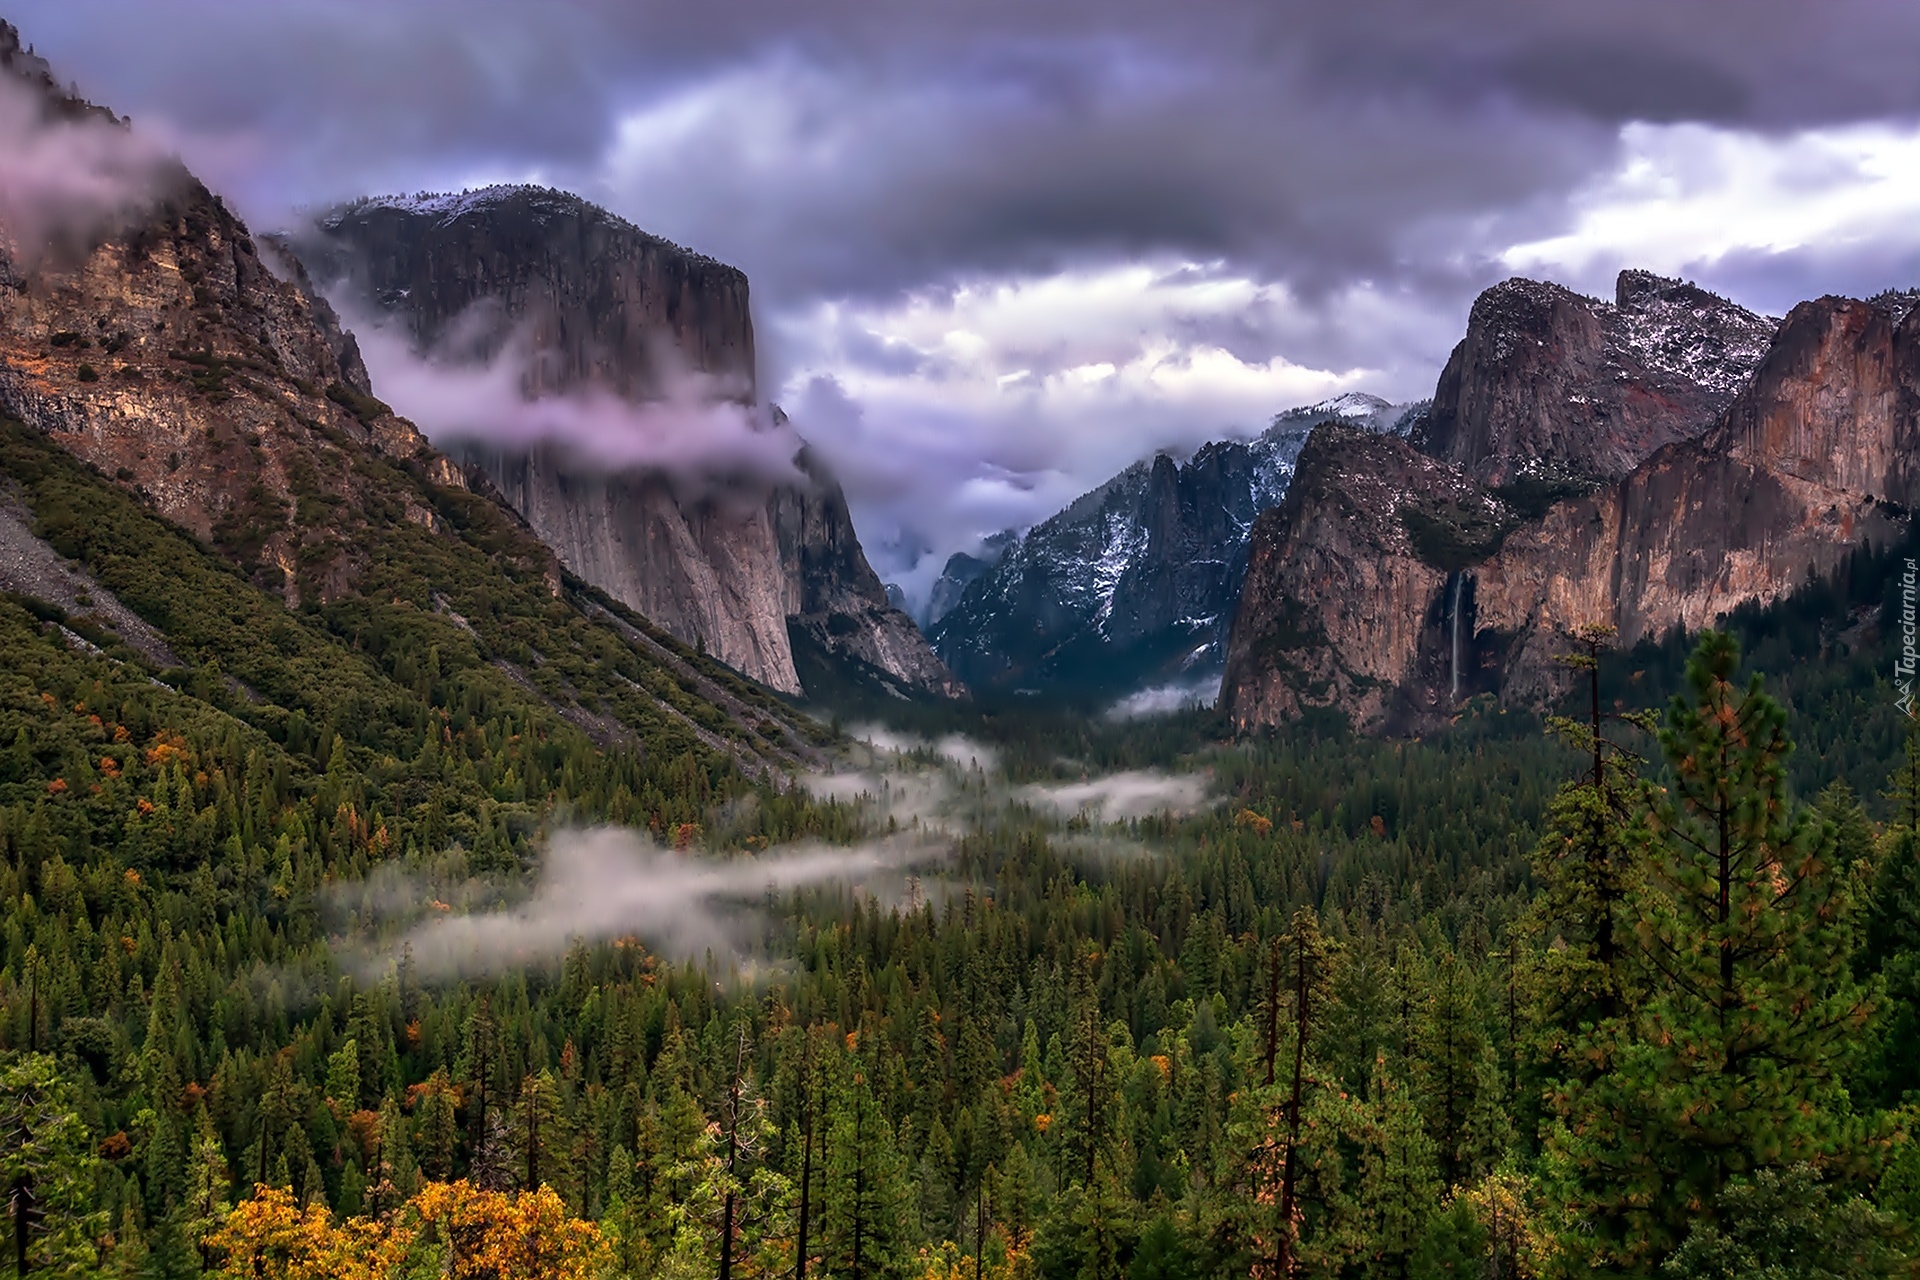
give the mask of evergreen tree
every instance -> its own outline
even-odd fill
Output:
[[[1833,828],[1791,802],[1785,790],[1785,712],[1753,681],[1737,684],[1738,649],[1730,637],[1708,632],[1687,665],[1688,695],[1675,697],[1660,739],[1672,782],[1652,799],[1644,825],[1644,874],[1636,901],[1636,949],[1647,978],[1615,1051],[1615,1070],[1571,1101],[1556,1150],[1584,1188],[1575,1208],[1624,1228],[1595,1242],[1587,1260],[1602,1267],[1642,1267],[1670,1252],[1736,1178],[1813,1159],[1849,1176],[1859,1176],[1868,1149],[1841,1082],[1851,1046],[1871,1011],[1871,1000],[1849,969],[1856,938],[1852,878],[1835,866]],[[1597,1150],[1587,1135],[1601,1129],[1613,1150]]]
[[[454,1091],[446,1070],[441,1068],[428,1078],[417,1107],[419,1128],[417,1147],[420,1170],[429,1179],[444,1181],[452,1179],[458,1132]]]
[[[1374,1274],[1405,1280],[1441,1202],[1442,1184],[1437,1149],[1406,1086],[1389,1073],[1384,1053],[1378,1058],[1356,1132],[1358,1179],[1353,1191],[1360,1238]]]
[[[862,1072],[854,1069],[835,1100],[834,1117],[828,1134],[824,1205],[823,1248],[829,1273],[839,1280],[888,1280],[899,1275],[906,1241],[903,1198],[908,1186],[890,1127]]]
[[[212,1251],[205,1243],[206,1238],[223,1225],[231,1209],[231,1175],[219,1135],[205,1106],[196,1107],[188,1165],[183,1224],[188,1237],[199,1250],[201,1270],[210,1270],[213,1264]]]
[[[1901,1103],[1920,1091],[1920,724],[1906,735],[1904,760],[1892,771],[1888,793],[1893,816],[1878,839],[1859,967],[1864,975],[1879,975],[1885,985],[1885,1009],[1875,1029],[1873,1050],[1862,1064],[1862,1092],[1888,1106]]]
[[[0,1060],[0,1188],[5,1188],[5,1256],[18,1274],[84,1274],[95,1266],[94,1238],[105,1228],[105,1216],[95,1210],[93,1198],[97,1161],[85,1126],[75,1108],[75,1092],[50,1055],[18,1052]]]

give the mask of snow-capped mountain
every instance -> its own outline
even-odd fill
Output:
[[[1403,436],[1424,405],[1395,405],[1372,395],[1350,394],[1283,413],[1253,439],[1210,442],[1182,464],[1166,453],[1134,464],[1019,537],[1002,537],[981,555],[954,556],[934,591],[930,639],[952,670],[975,688],[1117,695],[1169,677],[1216,671],[1245,570],[1249,534],[1256,516],[1282,499],[1301,449],[1314,425],[1335,420]]]

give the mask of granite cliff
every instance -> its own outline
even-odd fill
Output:
[[[754,348],[746,278],[739,271],[652,236],[575,196],[533,187],[500,187],[456,195],[362,200],[332,211],[293,240],[293,248],[327,290],[400,324],[420,356],[455,365],[490,362],[524,347],[519,388],[529,399],[599,389],[637,405],[659,400],[679,376],[699,377],[703,393],[749,406],[754,403]],[[658,467],[607,465],[549,439],[538,443],[448,444],[472,471],[497,489],[568,568],[682,638],[777,690],[800,692],[791,629],[885,681],[949,696],[962,692],[908,617],[891,604],[859,547],[843,494],[823,465],[800,448],[784,481],[764,477],[695,484]],[[784,429],[776,414],[765,430]]]
[[[370,392],[357,345],[299,267],[261,240],[196,178],[106,110],[76,97],[0,22],[0,93],[28,95],[29,128],[89,130],[74,162],[107,153],[139,180],[120,183],[114,201],[71,210],[50,239],[28,219],[0,217],[0,421],[13,471],[0,472],[0,589],[51,612],[71,645],[122,642],[156,681],[186,689],[277,740],[324,727],[393,769],[396,735],[437,741],[427,725],[393,722],[383,691],[404,683],[424,707],[438,698],[447,743],[493,732],[702,759],[759,772],[817,760],[808,729],[776,699],[579,582],[505,506]],[[203,598],[180,589],[194,575],[221,585]],[[473,706],[490,706],[500,719],[463,728]]]
[[[395,492],[363,483],[371,459],[383,459],[433,485],[464,487],[459,471],[356,382],[357,365],[330,309],[272,268],[242,222],[176,161],[156,165],[147,191],[85,242],[36,253],[11,246],[0,265],[0,407],[141,496],[153,509],[219,550],[292,605],[335,598],[358,585],[367,566],[362,532],[397,503],[406,520],[431,528],[437,519],[429,495],[407,485]],[[23,81],[41,95],[48,116],[84,121],[95,130],[125,130],[113,115],[57,89],[43,61],[22,51],[15,29],[0,24],[0,59],[13,93]],[[543,551],[528,542],[557,585],[559,574]]]
[[[1662,359],[1630,368],[1614,342],[1609,412],[1595,414],[1593,344],[1553,335],[1605,333],[1606,306],[1533,282],[1510,282],[1484,294],[1436,394],[1435,415],[1405,444],[1318,432],[1304,450],[1294,491],[1255,531],[1247,585],[1230,643],[1221,705],[1242,728],[1278,722],[1312,706],[1333,706],[1371,727],[1414,726],[1447,715],[1461,699],[1483,691],[1537,704],[1558,688],[1551,659],[1565,630],[1593,621],[1615,624],[1627,645],[1675,627],[1703,628],[1746,601],[1767,602],[1836,567],[1855,548],[1897,540],[1920,493],[1920,326],[1909,294],[1864,301],[1831,297],[1801,304],[1777,325],[1757,357],[1749,340],[1762,322],[1686,286],[1626,272],[1614,320],[1639,296],[1681,300],[1660,325]],[[1535,343],[1506,345],[1506,363],[1477,361],[1468,352],[1502,348],[1494,334],[1516,296],[1535,301]]]

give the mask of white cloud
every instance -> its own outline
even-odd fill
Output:
[[[1104,713],[1108,720],[1121,721],[1170,714],[1175,712],[1212,706],[1219,690],[1220,680],[1218,676],[1203,676],[1198,678],[1145,687],[1119,700]]]
[[[576,465],[615,472],[635,468],[664,472],[689,485],[743,481],[764,484],[797,483],[805,479],[794,462],[801,444],[789,427],[772,422],[760,408],[741,402],[739,386],[687,368],[669,342],[657,343],[652,355],[664,373],[660,398],[636,404],[594,387],[530,399],[523,390],[535,354],[520,335],[505,344],[497,356],[481,364],[420,356],[397,327],[359,313],[341,296],[333,301],[355,333],[375,392],[443,448],[467,442],[514,452],[549,443]]]
[[[1771,135],[1691,124],[1665,125],[1632,124],[1622,130],[1622,157],[1617,167],[1572,196],[1572,224],[1559,234],[1510,246],[1499,257],[1512,271],[1587,278],[1632,264],[1672,274],[1709,265],[1730,257],[1786,255],[1808,250],[1829,257],[1866,244],[1910,253],[1920,249],[1920,127],[1872,124]]]
[[[1269,352],[1294,338],[1311,347],[1329,321],[1286,291],[1212,265],[1132,263],[919,291],[885,302],[828,301],[772,319],[789,359],[788,381],[774,392],[845,483],[870,558],[915,595],[926,591],[947,555],[995,529],[1033,524],[1142,456],[1257,432],[1279,411],[1356,388],[1406,398],[1428,391],[1434,364],[1383,350],[1393,364],[1328,369]],[[1432,347],[1457,320],[1395,314],[1376,291],[1362,286],[1326,302],[1335,324],[1367,326]]]
[[[1163,813],[1186,814],[1207,803],[1208,779],[1200,774],[1170,775],[1150,770],[1127,771],[1068,784],[1035,784],[1016,789],[1015,797],[1031,805],[1068,816],[1083,815],[1098,822],[1118,822]]]
[[[727,954],[741,944],[740,931],[769,896],[825,884],[870,885],[943,858],[945,848],[918,835],[893,837],[851,846],[794,845],[760,856],[711,857],[662,849],[644,836],[617,827],[557,832],[550,838],[530,893],[514,904],[453,912],[431,898],[428,883],[401,875],[378,878],[359,888],[366,916],[416,915],[427,906],[427,918],[409,928],[392,947],[367,951],[362,967],[377,974],[404,949],[431,978],[550,963],[574,944],[635,936],[657,951],[677,957],[697,957],[704,951]]]
[[[13,256],[31,261],[58,240],[84,241],[110,225],[145,208],[177,174],[177,167],[163,146],[151,136],[91,114],[68,117],[50,112],[43,94],[9,74],[0,76],[0,236]]]

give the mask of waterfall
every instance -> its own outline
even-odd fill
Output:
[[[1460,690],[1460,659],[1461,653],[1460,612],[1461,590],[1465,572],[1456,571],[1453,578],[1450,609],[1451,619],[1451,702],[1458,703]]]

